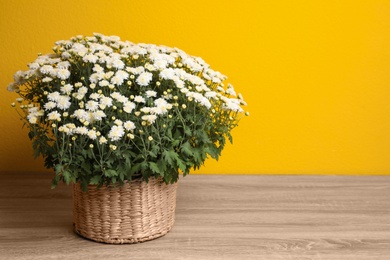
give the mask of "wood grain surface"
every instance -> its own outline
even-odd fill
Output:
[[[62,185],[50,191],[50,174],[24,173],[0,173],[0,259],[84,259],[225,259],[263,259],[267,260],[280,259],[340,259],[345,260],[390,259],[390,176],[323,176],[257,175],[190,175],[180,180],[179,185],[175,226],[165,237],[143,243],[130,245],[110,245],[93,242],[77,236],[72,229],[72,198],[70,186]]]

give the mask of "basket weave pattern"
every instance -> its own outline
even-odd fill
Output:
[[[75,232],[82,236],[95,241],[113,244],[135,243],[147,241],[164,235],[171,230],[174,223],[174,217],[176,205],[176,197],[177,183],[167,185],[159,179],[150,178],[148,183],[138,180],[126,183],[122,186],[114,187],[108,187],[104,186],[98,189],[91,184],[88,188],[88,192],[82,192],[80,184],[73,185],[73,196],[74,205],[73,209],[74,225]]]

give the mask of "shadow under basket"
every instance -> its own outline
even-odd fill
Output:
[[[168,185],[158,179],[150,178],[148,183],[140,180],[136,180],[126,183],[122,186],[112,187],[103,186],[98,189],[92,185],[88,185],[88,192],[83,192],[79,183],[73,185],[73,197],[74,205],[73,209],[74,227],[75,232],[84,237],[99,242],[114,244],[119,244],[138,243],[154,239],[162,236],[170,231],[174,223],[176,203],[176,197],[177,183]]]

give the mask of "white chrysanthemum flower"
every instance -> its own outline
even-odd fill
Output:
[[[96,93],[93,93],[88,97],[93,100],[98,100],[100,98],[100,94]]]
[[[129,102],[124,103],[123,110],[124,111],[127,113],[131,113],[135,108],[136,107],[135,103],[129,101]]]
[[[109,79],[115,74],[113,71],[109,71],[105,73],[104,74],[104,78],[108,80]]]
[[[45,77],[42,79],[43,80],[41,81],[46,83],[47,82],[51,82],[53,79],[50,77]]]
[[[232,95],[232,96],[236,96],[236,93],[232,85],[230,84],[228,84],[228,89],[227,87],[226,93]]]
[[[72,135],[75,131],[76,126],[72,123],[69,123],[59,127],[59,131],[67,134],[68,135]]]
[[[100,80],[104,77],[103,76],[102,73],[93,73],[89,78],[90,82],[94,84],[95,84]]]
[[[26,82],[25,77],[25,72],[24,72],[20,70],[16,72],[13,77],[16,84],[18,85],[22,85]]]
[[[85,106],[87,110],[91,111],[92,112],[96,111],[96,109],[97,111],[99,107],[99,103],[95,101],[91,100],[89,100],[86,104]]]
[[[75,51],[75,52],[84,51],[82,52],[86,52],[89,50],[82,44],[77,42],[73,44],[71,49]]]
[[[27,118],[30,124],[36,124],[38,119],[39,118],[33,115],[28,115]]]
[[[179,90],[181,91],[181,92],[185,94],[189,92],[189,89],[185,88],[183,88]]]
[[[114,92],[109,95],[112,97],[112,98],[117,100],[118,98],[122,96],[119,92]]]
[[[80,127],[76,127],[75,132],[76,133],[82,135],[87,135],[88,133],[88,129],[84,126]]]
[[[138,103],[145,103],[146,102],[144,98],[143,97],[138,95],[139,96],[135,96],[134,99],[134,101]]]
[[[56,102],[58,101],[60,97],[60,93],[56,91],[55,92],[49,93],[47,96],[48,100]]]
[[[50,102],[45,103],[44,108],[46,111],[49,110],[51,110],[55,108],[56,107],[56,103],[52,101],[48,101]]]
[[[73,130],[76,129],[76,125],[73,123],[68,123],[64,126],[68,127],[68,128]]]
[[[185,85],[184,81],[180,80],[178,77],[174,77],[173,80],[176,85],[177,88],[179,89],[183,89]]]
[[[124,80],[116,76],[115,76],[111,78],[111,81],[110,79],[111,84],[118,85],[118,86],[123,84]]]
[[[151,109],[151,113],[154,114],[160,115],[164,114],[168,112],[168,110],[172,108],[172,105],[168,103],[165,99],[161,98],[154,100],[154,103],[156,107],[154,107]]]
[[[222,82],[220,78],[217,77],[213,77],[212,80],[213,83],[217,83],[218,84]]]
[[[74,88],[71,84],[66,84],[60,88],[60,91],[64,94],[68,94],[72,92]]]
[[[57,63],[57,68],[62,69],[68,69],[71,65],[69,61],[62,61]]]
[[[38,120],[38,117],[43,115],[43,111],[37,109],[40,109],[37,107],[32,107],[28,109],[29,115],[28,113],[27,118],[30,124],[36,124]]]
[[[150,71],[155,71],[156,70],[155,66],[151,65],[153,64],[147,64],[149,65],[145,65],[145,68]]]
[[[146,91],[146,95],[148,98],[152,97],[156,97],[157,96],[157,92],[151,90],[147,90],[149,91]]]
[[[124,80],[129,78],[129,73],[123,70],[118,70],[115,74],[115,76],[119,78]]]
[[[198,72],[202,70],[202,66],[196,62],[193,58],[189,57],[184,59],[183,59],[182,63],[186,65],[187,65],[187,67],[191,70],[195,72]]]
[[[19,85],[18,85],[14,82],[10,83],[7,87],[7,90],[11,92],[14,92],[19,90]]]
[[[93,54],[88,54],[84,56],[83,59],[84,62],[95,63],[97,62],[98,58],[98,57]]]
[[[159,73],[160,77],[166,80],[171,80],[173,79],[175,75],[175,71],[171,68],[166,68],[168,69],[164,69]]]
[[[64,80],[69,78],[71,74],[69,70],[65,68],[61,68],[63,69],[58,69],[57,72],[56,76],[60,79]]]
[[[136,81],[140,86],[147,86],[152,80],[152,78],[153,74],[149,72],[145,72],[141,73],[138,77]]]
[[[106,96],[102,96],[99,101],[100,104],[105,106],[107,107],[111,107],[112,105],[112,98]]]
[[[111,129],[108,134],[108,138],[109,137],[111,141],[117,141],[121,139],[124,135],[125,134],[123,126],[121,126],[113,125]]]
[[[156,60],[153,65],[154,65],[155,68],[159,70],[165,69],[167,67],[168,63],[166,60],[160,59],[158,60]]]
[[[95,140],[97,137],[97,132],[96,131],[92,129],[91,131],[90,129],[87,133],[87,134],[90,139]]]
[[[118,69],[123,69],[125,66],[124,62],[119,59],[115,59],[111,61],[110,65],[115,68]]]
[[[223,88],[219,86],[217,87],[217,91],[218,91],[222,93],[226,93],[225,92],[224,88]]]
[[[118,92],[114,92],[110,94],[111,97],[122,103],[124,103],[128,101],[128,98],[124,96]]]
[[[124,104],[125,103],[129,101],[128,98],[123,95],[119,95],[121,96],[118,96],[117,101],[118,101]]]
[[[217,93],[213,91],[209,91],[205,93],[205,97],[208,98],[215,98],[217,95]]]
[[[105,116],[106,118],[106,114],[101,110],[98,110],[92,113],[93,120],[94,119],[96,121],[101,121]]]
[[[117,126],[122,126],[123,124],[123,123],[120,119],[116,119],[114,122],[114,124],[119,125]]]
[[[62,53],[61,56],[63,59],[67,59],[71,58],[72,55],[68,52],[66,51]]]
[[[209,92],[212,90],[203,83],[201,85],[204,91]]]
[[[139,110],[142,112],[146,114],[150,113],[151,109],[150,107],[143,107]]]
[[[151,115],[146,115],[142,116],[142,120],[149,122],[151,124],[153,124],[157,118],[157,116],[153,114]]]
[[[134,130],[136,128],[134,123],[131,121],[125,121],[123,125],[126,130],[129,131]]]
[[[48,120],[57,121],[61,121],[61,115],[60,113],[56,111],[54,111],[50,112],[47,116]]]
[[[78,91],[78,94],[83,95],[84,95],[88,92],[88,88],[84,86],[81,86]]]
[[[57,102],[57,107],[62,110],[65,110],[69,108],[71,104],[70,99],[70,97],[68,96],[60,96]]]
[[[204,89],[200,86],[198,84],[195,88],[198,92],[202,92],[203,90]]]
[[[99,65],[100,64],[95,64],[92,70],[97,73],[99,74],[100,73],[104,73],[104,68]]]
[[[235,99],[223,98],[224,104],[224,109],[225,109],[237,112],[243,112],[243,110],[240,106],[240,101],[239,99]]]
[[[203,78],[207,80],[211,80],[212,78],[208,75],[206,73],[202,73]]]
[[[32,70],[36,70],[40,68],[40,67],[39,63],[35,62],[31,62],[33,63],[28,64],[29,69]]]
[[[211,104],[209,100],[205,97],[198,93],[195,93],[194,97],[195,101],[199,103],[209,109],[210,107],[211,109]]]
[[[146,70],[145,69],[143,66],[139,66],[135,68],[134,73],[134,74],[138,74],[137,75],[142,73]]]
[[[99,144],[105,144],[109,141],[103,136],[99,138]]]
[[[80,120],[89,121],[90,117],[89,118],[89,113],[83,109],[79,109],[75,110],[73,114],[76,118]]]
[[[43,74],[49,74],[55,69],[50,65],[42,65],[44,66],[40,67],[39,71]]]
[[[110,83],[110,82],[106,80],[103,80],[99,82],[99,86],[104,87],[108,86]]]

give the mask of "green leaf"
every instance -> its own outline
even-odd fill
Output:
[[[55,171],[57,175],[58,173],[58,175],[62,173],[63,168],[61,164],[57,164],[55,167]]]
[[[184,128],[184,132],[187,136],[191,136],[192,134],[191,130],[189,129],[191,128],[186,127]]]
[[[123,171],[119,171],[119,175],[120,181],[122,181],[123,183],[125,176],[125,175]]]
[[[90,180],[90,184],[95,185],[99,184],[100,180],[101,180],[101,176],[100,175],[97,175],[93,176]]]
[[[116,171],[112,169],[109,169],[104,171],[104,175],[107,177],[111,177],[116,176],[118,175],[117,171]]]
[[[220,153],[218,148],[213,144],[205,148],[205,152],[209,154],[212,158],[218,161]]]
[[[172,146],[175,147],[179,145],[180,144],[180,140],[176,140],[178,139],[172,141]]]
[[[232,135],[228,132],[227,134],[229,142],[232,144],[233,144],[233,139]]]
[[[183,173],[186,173],[188,171],[186,166],[181,159],[177,159],[177,161],[176,161],[179,168]]]
[[[157,162],[158,168],[159,168],[161,172],[160,175],[162,176],[164,174],[166,170],[166,166],[165,162],[163,158],[160,158]]]
[[[69,171],[64,171],[62,174],[64,179],[67,185],[68,184],[69,184],[71,180],[71,175]]]
[[[170,165],[173,166],[175,165],[175,162],[178,158],[178,154],[172,150],[165,150],[163,153],[164,160]]]
[[[161,171],[161,170],[155,162],[149,162],[149,166],[151,171],[155,173],[159,173],[160,175]]]
[[[181,149],[180,150],[185,154],[189,156],[192,155],[193,152],[193,148],[189,142],[185,142],[181,147]]]

